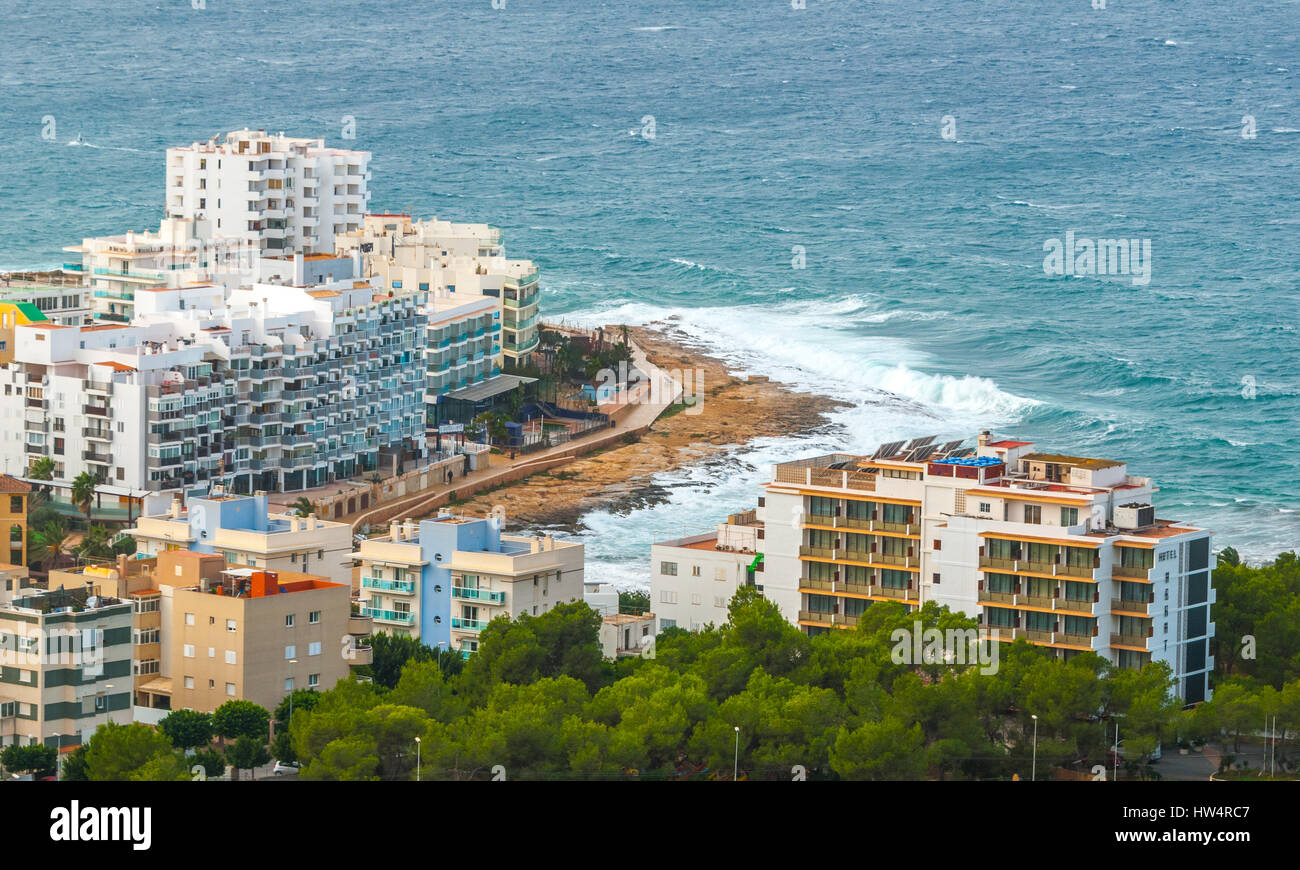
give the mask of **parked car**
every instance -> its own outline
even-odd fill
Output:
[[[300,767],[299,762],[286,762],[277,760],[274,765],[272,771],[274,775],[295,774],[299,773]]]

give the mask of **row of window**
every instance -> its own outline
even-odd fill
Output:
[[[308,613],[309,625],[315,625],[321,622],[322,611],[315,610]],[[237,620],[229,618],[225,620],[226,630],[233,633],[237,631]],[[196,615],[188,611],[185,615],[185,626],[192,626],[196,625]],[[296,614],[290,613],[285,616],[285,628],[294,627],[296,620]],[[215,616],[209,616],[209,625],[215,624],[216,620]]]

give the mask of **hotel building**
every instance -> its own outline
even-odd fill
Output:
[[[937,450],[931,442],[886,445],[871,456],[837,454],[778,464],[761,502],[764,595],[809,633],[851,627],[874,601],[896,601],[914,608],[929,600],[976,617],[1003,641],[1022,638],[1065,658],[1090,650],[1123,667],[1137,668],[1151,660],[1167,661],[1188,704],[1208,698],[1207,675],[1214,665],[1208,642],[1214,634],[1209,531],[1156,517],[1151,501],[1156,488],[1150,478],[1129,475],[1125,462],[1041,452],[1030,442],[992,439],[984,432],[976,448],[962,450],[958,441]]]
[[[332,253],[336,246],[335,237],[360,228],[370,195],[370,152],[325,147],[324,139],[296,138],[245,129],[188,146],[169,148],[166,155],[166,209],[169,218],[194,221],[198,237],[241,241],[268,253]]]
[[[373,618],[378,630],[420,638],[427,646],[459,650],[466,657],[477,650],[479,633],[496,616],[540,615],[556,604],[583,600],[583,545],[555,540],[550,536],[515,536],[501,534],[502,521],[498,517],[471,518],[442,514],[433,520],[390,524],[389,534],[363,541],[353,557],[360,565],[363,614]]]
[[[740,586],[761,584],[761,525],[754,509],[731,515],[725,523],[718,524],[713,532],[652,544],[651,603],[658,617],[658,629],[678,627],[696,631],[709,624],[720,626],[727,621],[730,601]]]
[[[0,745],[44,745],[57,749],[78,746],[101,725],[110,721],[120,724],[132,723],[132,607],[127,601],[103,595],[94,584],[71,589],[18,588],[0,597],[0,720]]]
[[[141,291],[132,323],[76,327],[37,322],[15,327],[15,362],[0,371],[0,415],[11,423],[0,442],[6,466],[16,472],[43,455],[55,460],[55,481],[66,481],[87,470],[116,492],[169,494],[147,507],[154,514],[166,510],[172,492],[203,494],[214,481],[235,492],[299,490],[391,466],[424,454],[424,319],[420,294],[390,297],[351,275],[356,264],[346,257],[311,261],[312,266],[330,265],[332,280],[316,284],[262,283],[231,292],[212,284]],[[300,257],[280,262],[287,276],[305,276],[308,263]]]
[[[396,293],[411,291],[454,294],[457,298],[487,296],[494,300],[501,333],[499,345],[507,363],[524,365],[539,342],[539,301],[538,269],[531,261],[506,259],[499,230],[486,224],[460,224],[437,220],[413,221],[409,215],[367,215],[361,229],[336,240],[340,254],[358,250],[365,256],[366,274],[378,277],[381,286]]]

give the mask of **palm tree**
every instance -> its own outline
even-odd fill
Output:
[[[71,496],[72,502],[85,514],[87,524],[89,528],[91,511],[94,502],[97,479],[88,472],[83,471],[72,481]]]
[[[296,516],[304,518],[313,514],[316,512],[316,507],[307,497],[299,497],[291,506]]]
[[[77,555],[84,559],[106,560],[111,559],[116,555],[113,545],[115,534],[102,525],[91,525],[86,531],[76,549]]]
[[[40,565],[42,570],[47,572],[56,567],[64,555],[64,548],[68,535],[68,528],[62,519],[48,521],[39,528],[29,532],[29,561]]]
[[[29,471],[29,476],[34,479],[41,480],[52,481],[55,468],[55,463],[53,459],[49,457],[39,457],[32,462]]]

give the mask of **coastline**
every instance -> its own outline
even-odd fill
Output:
[[[619,510],[665,501],[666,489],[654,481],[655,475],[706,462],[729,449],[760,438],[807,435],[830,425],[827,415],[846,403],[817,394],[798,392],[783,384],[754,376],[747,380],[731,375],[725,363],[667,333],[668,324],[651,324],[629,330],[632,338],[652,363],[666,370],[693,370],[699,379],[697,414],[688,409],[662,414],[642,438],[584,456],[551,471],[540,472],[522,480],[454,504],[454,510],[481,516],[496,507],[504,508],[508,527],[535,526],[567,531],[577,530],[581,515],[593,509]]]

